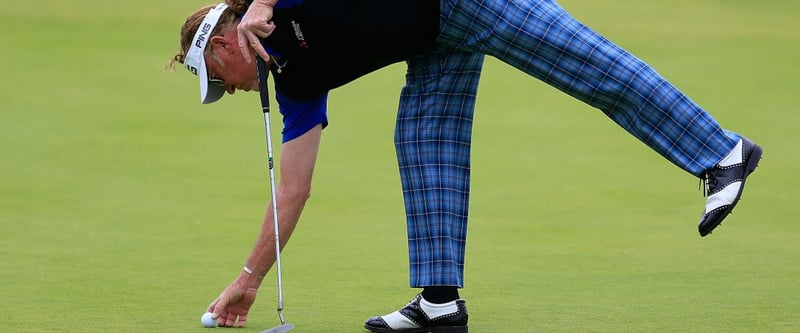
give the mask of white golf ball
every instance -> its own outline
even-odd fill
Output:
[[[208,312],[204,313],[201,317],[201,323],[204,327],[209,328],[213,328],[217,326],[217,321],[213,319],[212,318],[212,313]]]

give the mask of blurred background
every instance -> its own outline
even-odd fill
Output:
[[[472,191],[465,296],[474,332],[795,332],[800,330],[800,288],[797,284],[800,228],[796,222],[799,155],[800,2],[793,0],[651,0],[631,2],[604,0],[561,0],[561,4],[577,18],[645,60],[713,114],[724,127],[750,137],[764,148],[764,157],[736,211],[711,237],[700,239],[695,228],[704,200],[696,179],[665,161],[595,110],[492,59],[487,57],[475,116]],[[28,3],[1,2],[0,23],[5,39],[0,56],[0,255],[0,332],[196,332],[204,309],[238,273],[255,240],[269,195],[263,124],[257,94],[236,94],[211,105],[199,105],[196,79],[181,68],[164,68],[177,50],[180,25],[192,11],[209,3],[183,0],[123,2],[45,0]],[[404,211],[392,141],[397,102],[406,66],[398,63],[330,93],[330,126],[324,132],[312,198],[284,255],[285,313],[298,332],[359,332],[366,317],[394,311],[417,292],[408,288]],[[245,332],[257,332],[276,325],[274,277],[266,278]],[[281,118],[272,114],[276,143]]]

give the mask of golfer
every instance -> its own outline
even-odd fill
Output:
[[[364,327],[373,332],[467,332],[468,315],[465,301],[459,298],[458,289],[463,287],[464,257],[470,187],[470,151],[473,114],[484,56],[489,55],[604,112],[613,121],[670,162],[706,182],[707,199],[698,226],[701,237],[710,234],[736,206],[748,176],[754,171],[761,157],[761,148],[741,135],[722,129],[715,119],[655,71],[652,67],[577,21],[553,0],[255,0],[252,4],[234,0],[201,8],[189,17],[182,29],[179,53],[172,58],[199,77],[201,103],[212,103],[228,92],[257,90],[256,54],[268,62],[284,124],[277,195],[282,246],[290,238],[307,200],[323,129],[329,124],[326,99],[329,91],[387,65],[403,61],[407,64],[406,82],[401,93],[395,131],[395,144],[405,203],[408,235],[411,287],[423,290],[398,311],[368,319]],[[272,215],[267,214],[257,240],[241,274],[208,306],[222,326],[243,327],[261,281],[276,259]],[[494,110],[494,117],[502,117],[502,110]]]

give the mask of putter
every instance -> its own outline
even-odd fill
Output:
[[[277,312],[281,323],[280,325],[264,331],[261,333],[283,333],[288,332],[294,328],[294,324],[287,324],[283,314],[283,296],[280,245],[276,189],[274,177],[273,148],[272,150],[271,130],[269,113],[270,109],[269,97],[267,83],[267,72],[266,65],[263,59],[256,55],[258,71],[259,86],[259,90],[266,132],[270,187],[271,192],[273,221],[274,222],[275,238],[277,289],[278,298],[277,305]]]

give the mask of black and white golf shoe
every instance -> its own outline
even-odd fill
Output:
[[[746,138],[742,137],[733,150],[711,169],[705,172],[704,178],[707,200],[705,208],[698,226],[699,233],[703,237],[711,233],[732,211],[738,202],[743,192],[746,178],[756,169],[763,153],[761,147]]]
[[[369,318],[365,324],[365,328],[372,332],[387,333],[468,333],[468,314],[464,300],[455,300],[447,303],[439,304],[427,302],[420,293],[402,309],[383,316]]]

